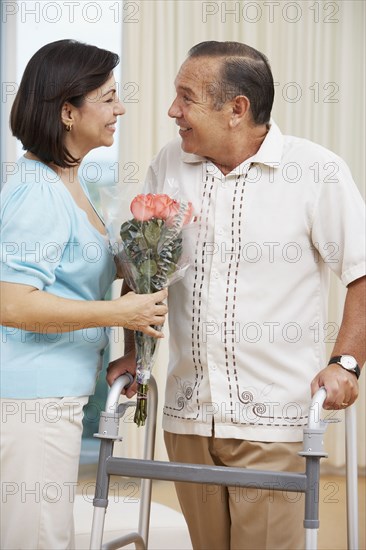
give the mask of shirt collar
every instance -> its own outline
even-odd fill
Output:
[[[265,138],[256,154],[246,160],[235,168],[230,174],[235,175],[243,173],[243,168],[253,163],[264,164],[273,167],[278,167],[280,164],[282,156],[284,138],[279,128],[272,119],[271,121],[269,130]],[[206,158],[195,154],[187,153],[182,150],[181,153],[181,158],[183,162],[190,163],[194,163],[207,162]]]

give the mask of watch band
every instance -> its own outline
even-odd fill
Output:
[[[329,360],[328,365],[333,364],[339,364],[341,367],[350,372],[352,372],[355,374],[357,379],[359,379],[361,371],[359,366],[355,360],[355,365],[354,367],[349,369],[343,366],[341,362],[342,360],[342,356],[334,356]]]

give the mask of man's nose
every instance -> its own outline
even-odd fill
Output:
[[[172,118],[178,118],[182,116],[182,113],[178,103],[177,98],[175,98],[168,111],[168,116]]]

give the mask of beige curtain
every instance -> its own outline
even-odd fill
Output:
[[[235,40],[244,42],[264,52],[270,60],[276,84],[276,96],[273,115],[283,132],[309,138],[333,150],[347,161],[361,190],[365,177],[365,132],[364,128],[365,102],[365,58],[364,37],[365,3],[357,0],[318,2],[299,1],[291,2],[218,2],[208,2],[184,0],[125,1],[123,36],[123,47],[121,96],[125,101],[127,111],[122,124],[121,151],[121,182],[126,180],[126,162],[135,168],[135,178],[142,182],[150,160],[167,141],[176,135],[175,123],[167,117],[167,111],[174,96],[174,78],[190,46],[205,40]],[[327,433],[328,467],[341,469],[344,465],[343,423],[329,427]],[[365,374],[361,380],[361,395],[358,401],[359,465],[365,468]],[[345,292],[340,283],[333,279],[330,299],[329,320],[339,326]],[[140,452],[142,433],[137,433],[131,422],[126,422],[123,429],[127,434],[124,452],[134,456]],[[167,358],[166,340],[160,347],[159,357],[154,372],[160,391],[160,412],[163,395]],[[157,447],[157,458],[166,457],[159,429]],[[112,352],[115,357],[121,350],[121,344],[113,346]],[[161,418],[161,411],[158,419],[159,427]]]

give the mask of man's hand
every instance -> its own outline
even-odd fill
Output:
[[[132,350],[120,358],[115,360],[110,363],[107,369],[107,383],[111,386],[116,379],[124,373],[128,372],[135,376],[136,369],[135,352],[136,351]],[[122,394],[125,394],[129,398],[133,397],[137,391],[137,385],[135,380],[127,390],[123,389]]]
[[[327,395],[323,408],[327,410],[333,410],[344,409],[354,403],[358,396],[359,391],[357,378],[353,373],[346,370],[337,364],[331,364],[318,373],[311,383],[312,397],[320,387],[325,387]]]

